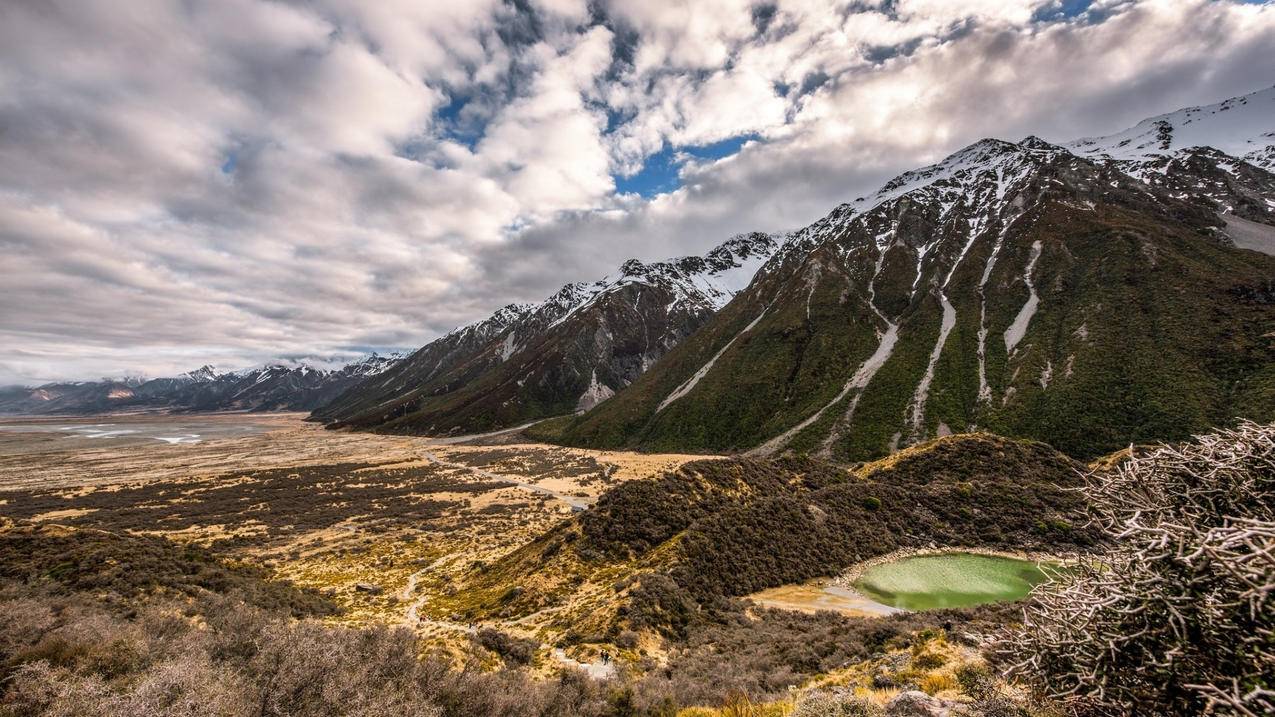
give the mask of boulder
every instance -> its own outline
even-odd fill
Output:
[[[378,595],[383,592],[383,588],[381,586],[369,583],[359,582],[354,585],[355,590],[361,592],[373,595]]]

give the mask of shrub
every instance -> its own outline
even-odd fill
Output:
[[[528,665],[534,656],[537,645],[536,641],[518,638],[492,628],[484,628],[479,630],[475,638],[476,642],[483,647],[499,655],[507,664],[516,665]]]
[[[884,708],[870,700],[847,694],[837,694],[815,690],[803,696],[796,705],[791,717],[878,717],[885,714]]]
[[[1027,609],[1022,630],[1003,635],[992,653],[1008,663],[1009,671],[1033,681],[1043,692],[1066,700],[1075,710],[1101,713],[1275,715],[1275,597],[1275,425],[1245,424],[1198,438],[1195,443],[1164,447],[1132,457],[1112,471],[1090,473],[1084,491],[1093,501],[1093,517],[1116,542],[1100,560],[1089,561],[1037,593]]]

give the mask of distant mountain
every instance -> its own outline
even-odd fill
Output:
[[[1074,456],[1089,457],[1141,441],[1180,438],[1238,416],[1275,419],[1275,214],[1275,179],[1270,162],[1275,142],[1275,88],[1214,105],[1152,118],[1121,134],[1057,145],[1032,137],[1018,143],[983,139],[930,167],[902,174],[873,195],[839,207],[819,222],[791,235],[745,289],[701,328],[625,389],[583,416],[542,424],[535,435],[576,445],[690,451],[810,452],[845,460],[866,460],[936,435],[979,429],[1044,440]]]
[[[590,408],[627,385],[730,301],[777,248],[779,237],[756,233],[734,237],[703,256],[690,256],[649,264],[630,259],[617,273],[592,283],[570,283],[540,304],[508,305],[488,318],[456,330],[427,345],[383,374],[361,382],[313,415],[331,424],[400,432],[442,434],[490,430]]]
[[[255,411],[308,411],[327,403],[357,382],[385,371],[401,359],[398,355],[384,356],[373,354],[335,370],[319,369],[303,363],[294,365],[274,364],[244,371],[219,373],[209,365],[173,378],[92,381],[48,384],[34,388],[10,387],[0,390],[0,413],[19,414],[87,414],[126,410],[216,411],[232,410]]]

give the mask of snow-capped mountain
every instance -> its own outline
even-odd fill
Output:
[[[595,281],[568,284],[539,304],[510,304],[484,320],[460,328],[427,345],[390,371],[360,384],[314,414],[315,419],[345,425],[427,433],[470,432],[510,426],[538,418],[590,408],[628,384],[731,299],[774,252],[782,237],[756,233],[734,237],[702,256],[689,256],[658,262],[626,261],[616,273]]]
[[[1180,198],[1203,197],[1215,202],[1223,213],[1238,218],[1240,225],[1253,221],[1269,224],[1275,223],[1275,202],[1269,199],[1272,188],[1268,172],[1275,171],[1275,86],[1268,89],[1208,106],[1188,108],[1148,119],[1129,129],[1110,136],[1078,140],[1065,145],[1069,150],[1082,157],[1115,164],[1125,173]]]
[[[1207,106],[1187,108],[1147,119],[1122,132],[1107,136],[1077,140],[1064,145],[1068,150],[1084,158],[1141,162],[1149,159],[1172,157],[1194,147],[1210,147],[1223,153],[1269,170],[1275,169],[1270,163],[1272,145],[1275,145],[1275,86],[1267,89]]]
[[[397,354],[385,356],[373,354],[335,369],[317,368],[306,363],[284,364],[279,363],[238,371],[220,372],[208,365],[175,377],[147,380],[110,380],[48,384],[35,388],[9,387],[0,394],[0,413],[43,414],[86,414],[125,410],[213,411],[232,410],[266,411],[277,410],[302,411],[313,409],[329,401],[352,385],[386,370],[403,358]]]
[[[812,451],[852,461],[874,457],[924,438],[976,427],[1044,440],[1075,455],[1088,457],[1138,441],[1180,438],[1234,416],[1275,419],[1275,291],[1275,176],[1255,162],[1270,155],[1275,89],[1157,117],[1120,134],[1058,146],[1032,136],[1019,142],[984,139],[931,166],[900,175],[871,196],[838,207],[825,218],[792,235],[734,300],[624,391],[579,418],[538,428],[539,435],[580,445],[690,451]]]

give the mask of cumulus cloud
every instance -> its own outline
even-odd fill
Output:
[[[1057,0],[955,3],[942,0],[633,2],[566,0],[432,2],[95,0],[19,0],[0,7],[0,368],[0,382],[181,371],[210,360],[231,368],[284,356],[349,357],[372,348],[411,348],[511,301],[539,300],[566,281],[597,278],[631,255],[646,259],[703,251],[737,231],[794,229],[893,176],[982,137],[1038,135],[1057,140],[1113,132],[1152,114],[1260,89],[1275,77],[1275,6],[1226,0],[1097,0],[1079,15]],[[616,178],[639,174],[652,156],[747,137],[737,153],[719,160],[683,160],[677,189],[654,196],[616,193]]]

